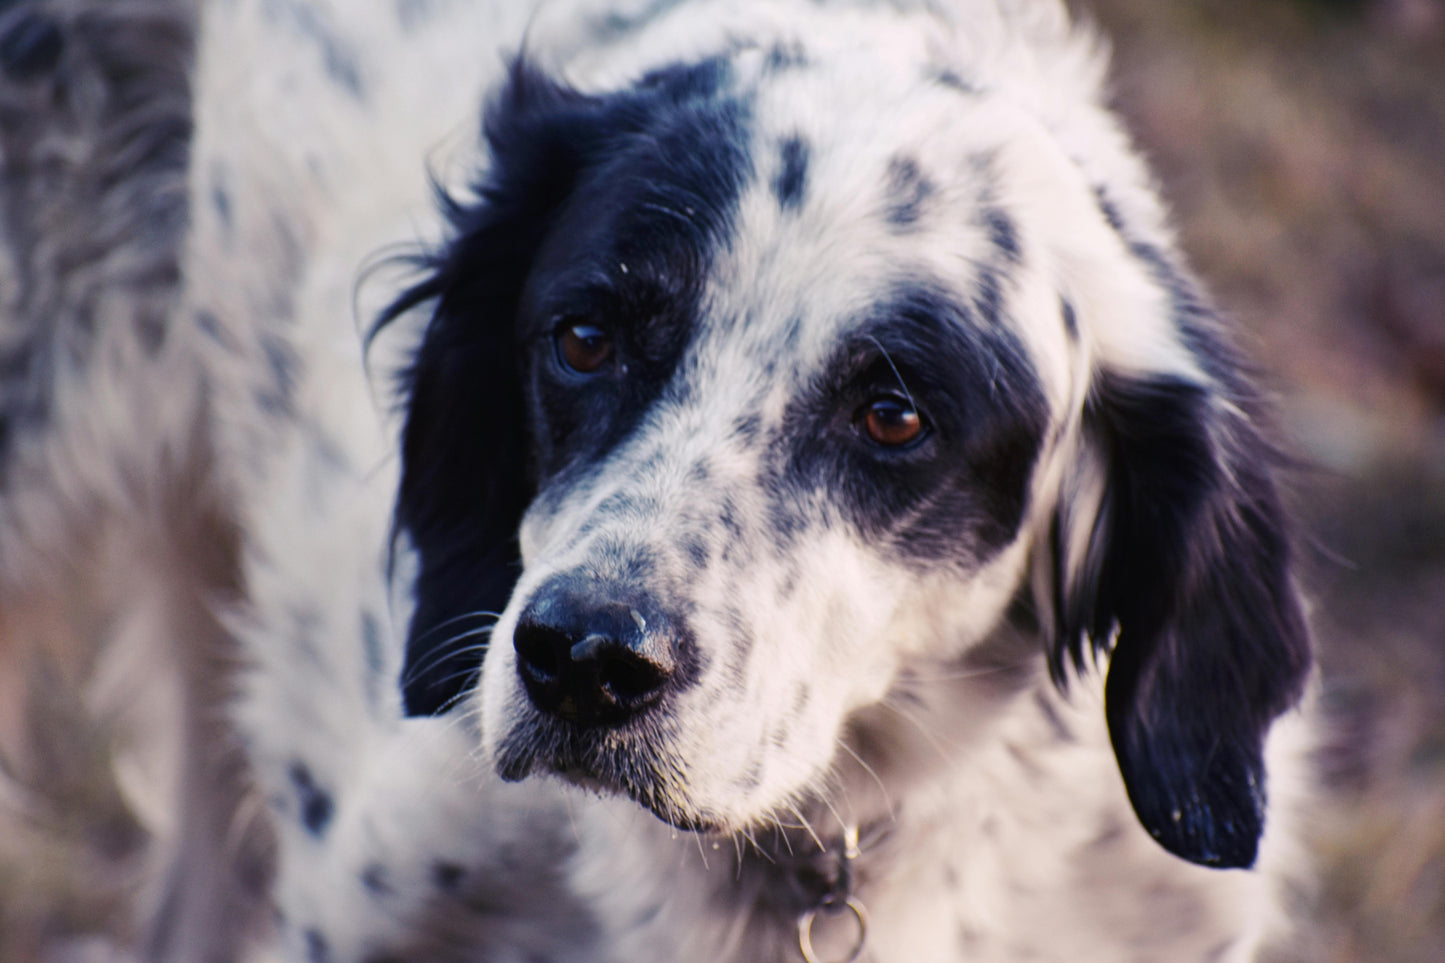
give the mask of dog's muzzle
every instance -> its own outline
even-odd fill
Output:
[[[580,727],[617,727],[643,714],[659,702],[677,672],[679,639],[672,624],[644,601],[630,593],[562,576],[548,581],[534,595],[520,616],[513,637],[519,675],[530,700],[539,711]]]

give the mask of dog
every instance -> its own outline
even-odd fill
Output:
[[[181,318],[205,370],[217,479],[244,539],[241,599],[226,612],[239,662],[232,713],[275,839],[274,924],[258,951],[298,960],[1244,960],[1288,932],[1288,884],[1302,869],[1294,818],[1307,784],[1309,646],[1264,404],[1228,330],[1184,265],[1144,166],[1104,101],[1101,45],[1049,0],[558,0],[531,5],[415,0],[335,6],[316,0],[235,0],[205,9],[200,44]]]

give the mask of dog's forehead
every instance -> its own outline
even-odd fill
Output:
[[[996,156],[1009,137],[1007,112],[940,70],[882,62],[876,72],[801,59],[798,64],[764,73],[748,99],[751,176],[744,182],[730,227],[712,255],[699,321],[706,354],[717,359],[741,353],[798,378],[821,366],[853,331],[887,322],[887,301],[903,288],[924,287],[968,307],[950,315],[979,324],[1009,324],[999,309],[1000,296],[1019,258],[1020,228],[1002,202]]]

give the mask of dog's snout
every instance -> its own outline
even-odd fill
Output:
[[[531,701],[540,710],[581,726],[617,726],[657,703],[675,670],[675,646],[670,629],[658,619],[648,619],[635,607],[621,601],[583,597],[562,589],[543,589],[523,611],[513,634],[518,670]]]

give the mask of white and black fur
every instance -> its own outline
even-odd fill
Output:
[[[234,620],[247,663],[236,714],[277,832],[279,945],[295,960],[798,960],[797,919],[834,888],[845,825],[864,837],[850,891],[870,912],[865,960],[1246,959],[1283,927],[1281,883],[1299,868],[1289,820],[1298,789],[1309,648],[1260,400],[1225,329],[1182,264],[1143,167],[1103,102],[1097,45],[1050,2],[708,0],[487,6],[434,0],[365,5],[262,0],[213,5],[203,23],[185,310],[211,363],[217,439],[248,544],[247,604]],[[921,436],[889,448],[863,430],[871,404],[921,415]],[[592,373],[569,369],[558,344],[578,324],[611,341],[611,355]],[[421,231],[426,253],[380,263],[366,258]],[[428,228],[427,163],[440,183],[445,224]],[[470,150],[469,103],[486,101],[481,151]],[[846,922],[828,917],[817,940],[847,948]],[[371,346],[364,372],[353,307]]]

